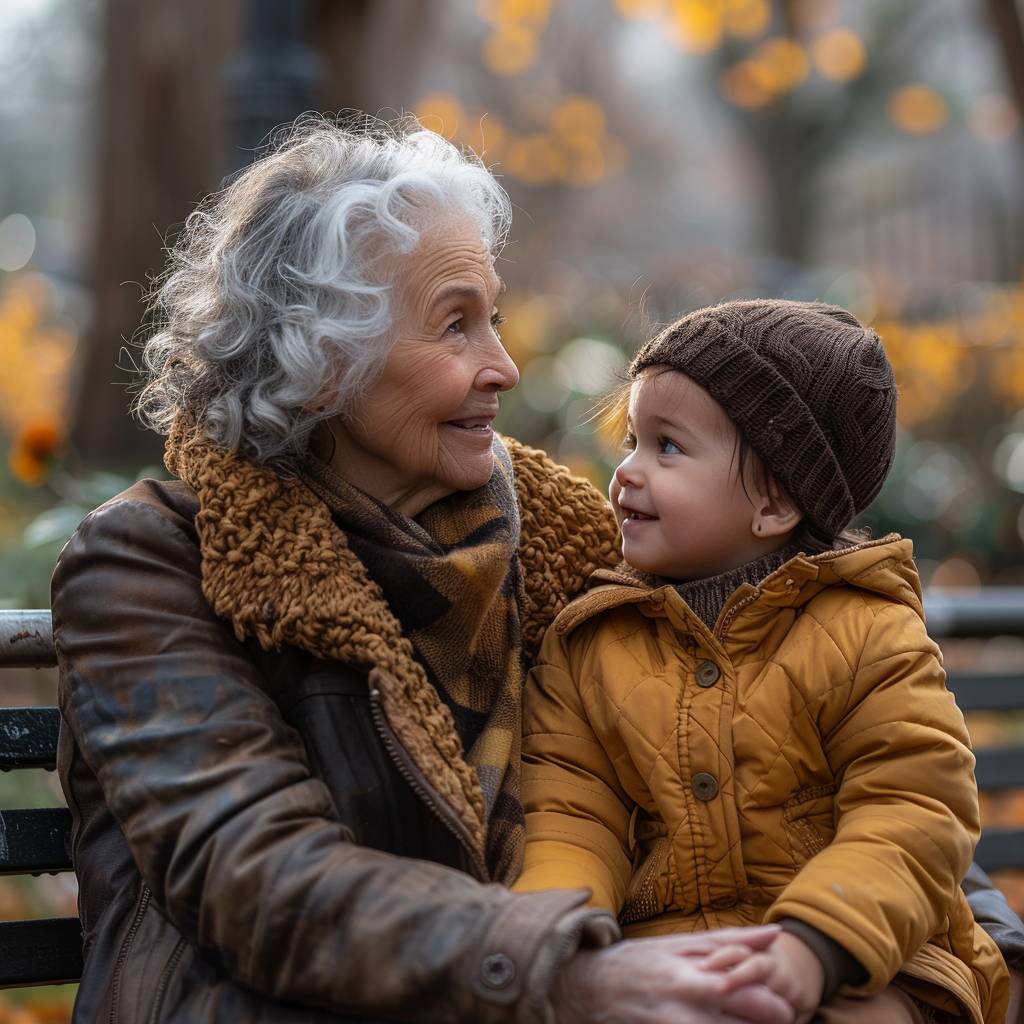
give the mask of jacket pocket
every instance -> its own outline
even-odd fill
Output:
[[[666,909],[671,845],[665,824],[648,816],[635,807],[630,823],[629,843],[633,854],[633,870],[619,917],[621,923],[628,924],[646,920],[661,913]]]
[[[799,866],[816,855],[832,841],[835,833],[835,818],[834,795],[837,788],[833,783],[800,789],[783,804],[783,825],[790,843],[791,850]]]
[[[178,966],[191,947],[159,910],[148,887],[142,883],[131,922],[122,940],[111,981],[109,1024],[151,1024],[160,1020],[167,993],[178,973]]]

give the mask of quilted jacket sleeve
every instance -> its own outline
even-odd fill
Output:
[[[799,919],[825,933],[855,957],[869,973],[864,992],[878,992],[921,945],[941,928],[971,859],[980,828],[973,758],[963,717],[947,690],[938,651],[915,612],[906,606],[880,601],[869,605],[870,618],[863,638],[851,634],[864,629],[863,619],[836,626],[832,638],[843,650],[861,652],[852,662],[850,683],[829,690],[822,700],[817,721],[838,786],[836,801],[837,830],[832,843],[806,864],[772,907],[767,920]]]
[[[542,646],[540,661],[530,673],[525,694],[522,784],[527,833],[524,870],[514,888],[520,892],[556,888],[569,889],[587,887],[594,892],[590,904],[618,913],[624,899],[631,866],[627,850],[631,802],[620,786],[613,765],[594,732],[565,646],[573,644],[576,634],[564,639],[549,629]]]
[[[271,999],[377,1018],[526,1024],[551,1020],[547,994],[554,971],[594,927],[611,939],[617,928],[609,916],[578,907],[586,897],[581,892],[517,897],[498,885],[482,885],[456,870],[355,846],[336,817],[328,790],[311,772],[300,736],[286,725],[246,650],[210,609],[200,589],[198,550],[178,524],[149,503],[121,500],[89,516],[63,552],[52,583],[55,638],[61,665],[60,703],[65,725],[97,780],[156,904],[180,932],[231,978]],[[487,966],[497,956],[513,963],[496,984]]]

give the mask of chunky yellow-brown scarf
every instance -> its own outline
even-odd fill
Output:
[[[179,423],[168,438],[165,461],[169,470],[193,488],[200,504],[196,519],[202,557],[203,593],[217,614],[231,622],[238,638],[254,637],[266,650],[295,645],[323,659],[340,661],[370,670],[390,730],[460,823],[478,860],[495,880],[510,881],[518,871],[523,841],[518,789],[520,672],[518,652],[511,653],[502,685],[491,689],[489,709],[474,697],[484,721],[475,728],[472,746],[465,755],[450,709],[428,677],[421,652],[399,622],[380,587],[357,556],[313,480],[284,476],[207,441]],[[552,618],[582,589],[592,570],[618,563],[618,533],[605,500],[588,482],[572,476],[541,453],[506,438],[512,466],[499,459],[498,488],[513,486],[520,517],[518,556],[523,586],[514,586],[507,574],[516,557],[511,549],[501,575],[507,601],[520,606],[519,624],[523,657],[532,659]]]

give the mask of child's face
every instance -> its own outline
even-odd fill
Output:
[[[736,462],[736,429],[722,408],[705,389],[679,371],[654,371],[642,375],[632,386],[629,399],[627,446],[631,449],[613,475],[609,495],[622,532],[624,559],[637,569],[673,579],[696,579],[716,575],[759,557],[780,546],[778,537],[768,539],[755,535],[760,487],[749,484],[745,493]]]

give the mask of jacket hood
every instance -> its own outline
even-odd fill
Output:
[[[756,586],[741,584],[727,602],[719,621],[731,623],[738,612],[755,619],[783,608],[802,607],[828,587],[846,585],[910,606],[923,621],[924,613],[920,579],[913,557],[912,542],[894,533],[884,537],[845,548],[812,555],[798,554],[769,575]],[[618,568],[597,570],[590,578],[590,589],[561,613],[553,625],[559,634],[566,635],[596,615],[620,606],[636,604],[655,611],[664,606],[668,593],[675,593],[671,582],[637,571],[623,562]]]

